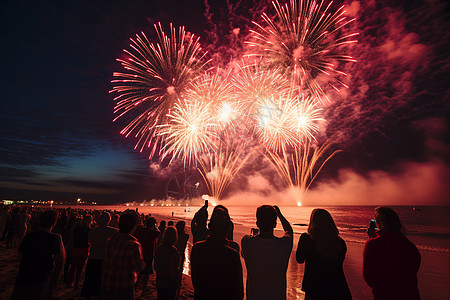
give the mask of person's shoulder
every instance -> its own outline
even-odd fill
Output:
[[[310,234],[309,234],[305,232],[306,233],[302,233],[299,239],[299,244],[308,244],[312,243],[313,239],[311,238]]]
[[[57,240],[61,239],[61,235],[58,233],[47,231],[39,230],[35,230],[37,231],[30,232],[29,235],[30,238],[45,239],[52,239]]]
[[[306,233],[302,233],[300,237],[300,239],[306,239],[304,240],[308,239],[311,239],[311,237],[308,233],[304,232]]]
[[[293,238],[292,237],[288,235],[285,235],[281,237],[275,237],[275,239],[273,239],[277,242],[275,243],[286,244],[292,244],[293,240]]]
[[[109,238],[108,243],[113,244],[122,242],[121,241],[121,233],[118,231],[116,232]]]
[[[194,251],[195,248],[197,252],[199,250],[202,249],[207,248],[208,246],[208,245],[207,241],[203,240],[204,241],[199,241],[195,243],[192,247],[192,251]]]
[[[378,236],[377,236],[373,238],[368,238],[370,239],[366,240],[364,247],[364,253],[374,250],[380,247],[384,244],[383,239],[382,237]]]
[[[110,233],[115,233],[119,231],[117,228],[109,226],[106,226],[104,230]]]
[[[62,238],[60,233],[52,232],[48,232],[50,235],[51,236],[54,238],[56,238],[61,239]]]
[[[227,246],[238,252],[239,252],[239,244],[237,242],[230,240],[229,239],[228,244]]]
[[[241,244],[244,243],[248,242],[249,241],[254,240],[256,236],[246,235],[244,235],[241,240]]]

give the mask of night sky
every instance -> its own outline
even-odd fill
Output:
[[[0,198],[4,199],[83,200],[110,203],[147,200],[164,197],[168,179],[187,175],[180,164],[158,166],[156,159],[149,161],[147,153],[134,150],[135,139],[120,136],[121,124],[112,123],[114,105],[111,80],[113,72],[122,70],[117,60],[129,46],[129,38],[143,30],[149,38],[155,37],[154,23],[185,25],[186,29],[201,37],[200,42],[216,66],[230,65],[245,52],[245,39],[252,19],[258,20],[262,10],[273,16],[272,6],[264,1],[229,1],[230,7],[223,1],[150,1],[134,1],[7,1],[3,3],[0,15],[1,28],[2,86],[0,126]],[[358,18],[349,29],[360,32],[357,45],[348,47],[347,52],[359,61],[342,66],[349,75],[346,82],[350,87],[337,94],[330,91],[331,103],[325,108],[327,122],[321,132],[321,138],[333,140],[333,148],[344,150],[328,164],[310,192],[307,204],[367,204],[450,205],[450,142],[449,131],[450,107],[449,10],[445,1],[392,1],[345,1],[348,16]],[[243,197],[252,203],[283,196],[283,190],[277,183],[274,171],[258,168],[255,158],[243,171],[238,184],[232,184],[226,195],[230,202]]]

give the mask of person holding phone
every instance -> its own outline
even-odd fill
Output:
[[[369,237],[372,238],[376,237],[376,231],[378,231],[377,225],[376,224],[375,219],[372,219],[369,224],[369,227],[367,231]]]
[[[245,235],[242,239],[241,244],[243,257],[247,268],[247,277],[246,294],[248,300],[281,299],[286,299],[286,273],[291,252],[293,245],[293,230],[290,224],[282,214],[280,210],[277,206],[265,205],[259,206],[256,213],[257,225],[259,232],[257,235]],[[284,232],[283,237],[278,237],[274,235],[274,229],[277,223],[277,218],[281,222]]]
[[[207,236],[209,235],[209,231],[207,227],[208,213],[207,209],[208,205],[208,200],[205,200],[205,204],[195,213],[194,217],[191,222],[191,230],[193,238],[193,242],[194,244],[198,242],[198,241],[202,241],[206,240]]]
[[[243,279],[243,274],[241,262],[238,251],[229,246],[229,241],[225,238],[230,229],[230,222],[228,217],[220,213],[212,214],[209,224],[210,234],[205,241],[198,242],[192,247],[191,256],[191,277],[194,289],[194,299],[213,299],[242,300],[244,296]]]
[[[372,292],[375,299],[399,299],[420,300],[420,295],[418,285],[417,273],[420,267],[421,256],[416,246],[406,238],[404,228],[397,213],[389,207],[377,207],[375,210],[375,227],[378,227],[375,237],[371,238],[366,242],[363,255],[363,273],[366,283],[372,288]],[[372,221],[368,231],[370,238],[372,231],[370,228],[374,226]]]

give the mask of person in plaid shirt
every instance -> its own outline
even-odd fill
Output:
[[[130,300],[135,299],[134,290],[134,286],[137,280],[138,272],[144,268],[145,264],[143,258],[141,245],[136,238],[130,234],[136,229],[138,217],[135,211],[126,211],[120,216],[119,223],[119,232],[112,236],[107,243],[103,264],[102,275],[101,290],[99,295],[99,299],[117,299]]]

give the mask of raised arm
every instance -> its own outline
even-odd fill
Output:
[[[282,214],[278,206],[274,206],[275,209],[277,213],[278,218],[279,218],[282,225],[283,229],[285,232],[285,236],[288,236],[292,238],[293,240],[293,230],[291,225],[290,224]]]
[[[193,219],[191,221],[191,229],[194,228],[196,228],[198,224],[197,221],[198,223],[198,216],[201,210],[207,210],[207,206],[205,205],[201,207],[194,215]]]

